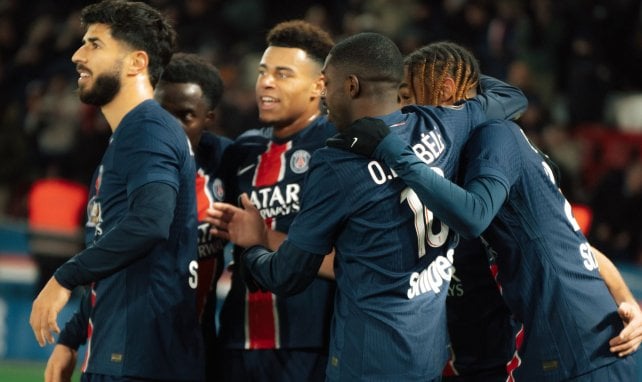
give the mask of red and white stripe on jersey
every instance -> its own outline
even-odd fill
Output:
[[[456,356],[452,347],[453,346],[448,345],[449,355],[449,359],[448,359],[444,368],[442,371],[442,376],[447,377],[454,376],[458,376],[459,374],[458,370],[456,369],[455,364]]]
[[[84,373],[87,368],[90,356],[92,347],[91,341],[93,332],[93,322],[90,316],[88,321],[87,332],[87,343],[85,356],[80,370]],[[90,304],[92,309],[96,306],[96,299],[95,282],[91,283],[90,300]]]
[[[208,189],[208,185],[210,177],[209,175],[205,173],[202,169],[198,169],[195,180],[196,190],[196,196],[198,219],[200,221],[204,220],[206,216],[206,210],[211,206],[214,201],[213,195],[211,194],[211,190]]]
[[[490,267],[490,271],[492,276],[495,281],[501,295],[503,293],[501,283],[500,283],[498,278],[499,272],[499,270],[496,264],[492,264],[488,267]]]
[[[522,324],[520,328],[515,337],[515,351],[512,358],[506,365],[506,369],[508,376],[506,382],[515,382],[516,380],[513,374],[522,363],[521,359],[519,355],[519,351],[523,343],[524,337],[524,327]]]
[[[278,144],[274,142],[269,143],[266,151],[258,157],[258,163],[252,183],[254,187],[270,186],[282,180],[284,176],[286,168],[286,164],[285,153],[290,149],[292,145],[291,141],[283,144]]]
[[[252,292],[246,291],[245,332],[245,349],[271,349],[280,348],[278,311],[276,305],[277,297],[270,292]],[[273,142],[269,143],[265,152],[259,156],[257,165],[252,182],[253,188],[268,186],[274,185],[283,179],[286,171],[286,153],[292,146],[291,141],[283,144]],[[267,218],[266,223],[272,230],[276,224],[276,218]]]

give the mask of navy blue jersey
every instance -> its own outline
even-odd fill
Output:
[[[227,242],[210,234],[210,224],[204,221],[207,209],[215,202],[221,202],[225,200],[225,185],[223,179],[222,157],[226,148],[233,142],[229,139],[204,131],[198,145],[195,149],[196,173],[196,197],[198,224],[198,245],[197,249],[198,265],[197,309],[201,317],[211,293],[215,293],[215,284],[222,272],[224,259],[224,248]],[[209,301],[208,308],[213,310],[207,314],[212,320],[215,308],[214,301]],[[207,322],[209,326],[214,325],[214,322]],[[213,294],[212,299],[217,298]]]
[[[444,375],[477,376],[486,380],[505,381],[507,377],[507,370],[514,367],[515,348],[521,326],[510,317],[510,312],[500,294],[486,257],[484,247],[479,239],[462,239],[457,247],[454,259],[455,270],[446,302],[451,356]],[[499,95],[483,92],[475,96],[486,100],[494,110],[485,112],[490,117],[516,119],[524,105],[510,105],[501,95],[510,92],[510,87],[501,91],[496,80],[483,74],[480,78],[480,87],[495,92],[499,91]]]
[[[328,148],[316,151],[303,194],[302,209],[290,229],[288,241],[304,251],[324,255],[335,247],[335,275],[338,287],[336,295],[327,374],[329,380],[378,380],[397,379],[423,381],[438,377],[446,361],[447,335],[444,304],[450,278],[452,257],[446,256],[446,247],[453,242],[449,228],[432,219],[432,214],[423,207],[414,193],[395,177],[394,173],[380,163],[340,150]],[[411,142],[415,155],[423,161],[438,167],[444,176],[455,177],[460,151],[474,126],[486,119],[481,103],[472,101],[463,105],[448,108],[408,107],[380,118],[406,142]]]
[[[228,200],[235,205],[241,193],[246,192],[268,225],[274,230],[287,233],[293,220],[300,208],[300,198],[305,176],[308,171],[312,153],[324,145],[326,140],[337,132],[324,115],[317,118],[304,129],[283,140],[273,137],[271,128],[250,131],[240,136],[230,148],[224,160],[229,173],[229,184]],[[318,278],[303,292],[295,296],[284,298],[277,297],[268,292],[249,292],[237,272],[233,272],[231,288],[223,304],[220,317],[220,337],[224,348],[251,349],[306,348],[327,349],[335,282]],[[235,251],[235,260],[239,254]]]
[[[109,275],[91,283],[91,291],[80,312],[67,324],[60,338],[73,336],[73,342],[78,343],[79,327],[87,327],[87,357],[82,369],[88,373],[179,381],[202,380],[203,373],[202,341],[195,308],[195,281],[191,272],[196,262],[196,209],[194,187],[195,167],[184,132],[176,120],[153,100],[142,102],[125,116],[112,136],[110,143],[94,176],[88,208],[87,237],[87,249],[59,269],[56,274],[63,285],[71,283],[78,271],[91,276],[93,269],[85,269],[89,261],[82,258],[107,255],[116,263],[136,252],[136,257],[124,268],[105,271],[109,264],[101,264],[100,272]],[[115,231],[128,211],[128,198],[146,185],[156,183],[170,186],[176,193],[176,206],[167,237],[143,248],[129,248],[130,242],[108,242],[110,234]],[[73,267],[77,272],[66,272]],[[146,231],[141,227],[141,235]]]
[[[483,235],[492,249],[492,258],[498,269],[497,276],[504,298],[517,320],[524,323],[524,341],[521,352],[522,364],[515,373],[517,380],[562,380],[585,373],[618,360],[617,356],[609,351],[608,341],[619,333],[623,327],[614,301],[599,274],[597,263],[588,243],[571,213],[570,205],[565,199],[552,178],[551,169],[528,141],[516,125],[503,125],[489,124],[476,130],[466,148],[463,165],[466,169],[465,182],[476,177],[491,177],[501,182],[509,190],[508,199]]]
[[[455,229],[467,235],[475,235],[483,231],[483,239],[488,245],[489,258],[507,305],[517,321],[524,323],[523,344],[519,351],[521,364],[514,374],[517,380],[536,381],[561,381],[592,371],[621,359],[609,351],[608,341],[622,331],[623,325],[617,313],[615,303],[599,273],[596,260],[571,211],[570,205],[564,198],[555,182],[552,169],[515,124],[504,121],[493,121],[476,128],[463,153],[462,165],[465,170],[464,190],[438,176],[416,159],[409,149],[400,149],[392,136],[383,140],[375,153],[375,157],[383,157],[412,188],[434,213]]]
[[[448,327],[450,337],[451,357],[447,371],[454,375],[465,376],[493,374],[499,376],[497,380],[505,381],[507,377],[507,367],[514,354],[517,337],[521,325],[512,319],[510,311],[504,302],[490,269],[484,246],[479,239],[461,239],[455,251],[454,262],[455,272],[452,278],[446,303]]]

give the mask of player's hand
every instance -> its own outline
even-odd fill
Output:
[[[328,146],[338,148],[369,157],[371,157],[377,146],[390,132],[389,127],[380,119],[368,117],[364,117],[353,122],[345,131],[330,138],[326,142]]]
[[[29,322],[31,326],[37,341],[42,348],[47,343],[54,343],[53,333],[61,333],[57,323],[57,317],[59,313],[68,301],[71,295],[71,291],[61,286],[52,276],[32,304],[32,309]]]
[[[611,352],[616,354],[620,357],[624,357],[637,351],[642,341],[642,311],[638,305],[627,302],[622,302],[618,308],[618,313],[624,322],[625,326],[618,336],[613,338],[609,342]]]
[[[268,247],[268,228],[261,216],[259,211],[250,200],[246,193],[240,195],[240,201],[243,209],[226,203],[214,203],[212,207],[208,210],[208,214],[213,220],[208,220],[212,225],[211,234],[231,241],[235,244],[242,247],[248,248],[255,245],[262,245]]]
[[[206,215],[204,220],[210,224],[210,234],[216,237],[226,240],[231,240],[228,231],[228,226],[234,214],[239,208],[227,203],[217,202],[206,210]]]
[[[77,357],[77,351],[61,344],[56,344],[48,360],[45,371],[44,380],[46,382],[70,382],[75,368]]]

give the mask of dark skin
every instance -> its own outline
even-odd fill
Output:
[[[376,82],[366,80],[358,74],[350,73],[340,66],[333,63],[332,55],[329,55],[322,70],[323,77],[326,88],[324,99],[329,111],[329,118],[341,132],[356,120],[365,117],[372,117],[389,114],[399,109],[398,97],[398,84],[391,82]]]
[[[204,96],[201,88],[198,84],[192,83],[176,83],[160,81],[156,88],[154,96],[161,106],[167,110],[180,120],[193,148],[197,147],[204,130],[209,129],[213,126],[215,111],[209,107],[209,104]]]

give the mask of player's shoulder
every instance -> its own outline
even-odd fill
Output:
[[[471,138],[478,138],[504,140],[514,140],[523,136],[520,127],[513,121],[502,119],[490,119],[481,123],[475,127]]]
[[[204,131],[199,142],[199,146],[208,149],[212,149],[220,151],[224,150],[224,149],[229,146],[234,142],[228,138],[223,136],[217,135],[209,131]]]
[[[147,141],[154,142],[163,142],[169,146],[184,145],[187,149],[187,139],[183,129],[179,121],[171,114],[164,109],[154,100],[146,100],[138,105],[127,113],[121,121],[116,130],[113,137],[121,141],[129,141],[132,143],[140,144]]]
[[[305,142],[316,142],[325,143],[325,140],[336,134],[337,131],[333,123],[329,121],[327,115],[321,115],[313,120],[310,124],[294,136],[291,138],[296,142],[304,143]]]
[[[260,143],[261,144],[266,144],[271,138],[273,130],[271,127],[263,127],[261,128],[248,130],[239,135],[234,141],[233,144],[236,146],[251,145]]]
[[[225,149],[236,157],[243,157],[250,154],[264,151],[271,140],[273,128],[269,127],[263,127],[263,128],[247,130],[241,134]]]

